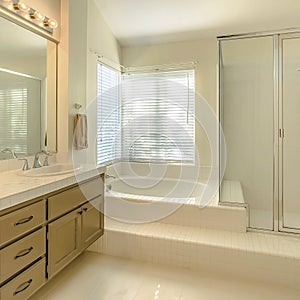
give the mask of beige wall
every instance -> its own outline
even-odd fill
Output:
[[[86,152],[86,161],[96,164],[96,151],[97,121],[97,66],[98,64],[96,52],[107,59],[107,63],[110,64],[113,62],[120,63],[120,47],[118,42],[108,26],[105,22],[94,0],[88,0],[88,7],[87,30],[87,49],[86,58],[87,66],[86,89],[86,105],[88,117],[89,135],[89,148]]]
[[[69,140],[69,150],[71,150],[72,143],[73,119],[73,115],[75,112],[73,108],[75,103],[79,103],[85,106],[86,100],[86,79],[87,65],[86,61],[87,45],[87,1],[75,1],[69,0],[69,63],[68,78],[69,90],[68,88],[69,96],[69,130],[68,134]]]
[[[78,1],[71,2],[70,9],[69,50],[69,148],[70,154],[74,156],[76,160],[87,162],[92,162],[95,157],[97,128],[96,127],[96,106],[97,84],[97,56],[90,51],[91,49],[111,60],[116,62],[120,62],[120,48],[118,43],[110,29],[104,20],[94,0]],[[83,113],[88,106],[88,142],[89,146],[88,150],[72,151],[73,129],[73,118],[75,113]],[[77,111],[74,107],[75,102],[82,105],[82,109]]]
[[[97,93],[97,55],[93,52],[96,52],[108,59],[116,63],[120,63],[121,53],[119,44],[108,26],[105,22],[94,0],[88,0],[87,37],[87,50],[86,48],[87,69],[86,86],[87,88],[86,93],[87,101],[87,105],[96,99]],[[111,63],[109,60],[107,63]]]
[[[122,64],[126,66],[131,66],[135,67],[140,66],[145,66],[180,63],[184,62],[197,61],[197,64],[195,72],[195,86],[197,95],[203,97],[209,104],[216,113],[217,109],[217,78],[218,50],[216,39],[203,39],[201,40],[186,42],[181,42],[153,45],[146,46],[126,47],[122,48]],[[202,166],[210,166],[211,162],[210,147],[206,136],[200,124],[196,124],[196,143],[200,157]]]

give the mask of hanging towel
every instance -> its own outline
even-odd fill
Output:
[[[87,149],[88,147],[88,139],[87,134],[88,136],[87,120],[87,116],[84,114],[76,114],[74,117],[74,122],[73,139],[73,143],[74,149],[79,150]]]

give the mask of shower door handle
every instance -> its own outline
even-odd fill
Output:
[[[285,136],[285,130],[283,129],[279,129],[279,136],[280,138],[284,138]]]

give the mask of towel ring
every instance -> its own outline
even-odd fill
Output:
[[[80,109],[82,108],[82,105],[78,103],[75,103],[74,105],[75,109],[79,110]]]

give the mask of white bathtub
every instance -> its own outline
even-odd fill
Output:
[[[205,188],[208,188],[206,184],[202,183],[185,180],[167,179],[159,179],[144,177],[123,177],[120,179],[110,179],[106,181],[106,196],[116,197],[128,200],[148,201],[158,201],[188,204],[198,204]]]

